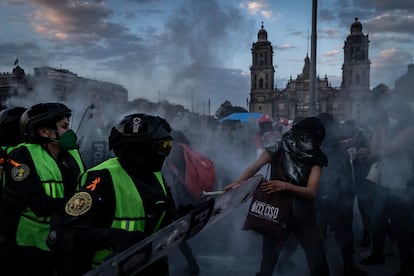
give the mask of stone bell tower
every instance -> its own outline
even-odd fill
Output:
[[[350,28],[350,32],[344,44],[344,60],[342,68],[342,82],[341,87],[344,97],[346,97],[345,112],[349,118],[360,120],[366,117],[368,111],[366,106],[370,90],[370,65],[371,63],[369,57],[369,42],[368,35],[365,35],[362,31],[362,25],[356,17]]]
[[[249,112],[258,112],[272,116],[272,96],[274,93],[274,72],[275,72],[273,64],[273,48],[270,41],[267,40],[267,31],[265,30],[262,22],[261,28],[258,32],[257,37],[257,42],[253,42],[251,50],[252,54],[252,64],[250,68],[251,74],[251,84],[250,95]]]
[[[354,90],[354,89],[361,90],[370,90],[370,61],[368,56],[369,44],[368,35],[364,35],[362,31],[362,25],[356,17],[354,22],[351,26],[351,32],[348,36],[343,47],[344,51],[344,62],[342,68],[342,88]]]

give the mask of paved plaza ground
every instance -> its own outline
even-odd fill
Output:
[[[221,220],[203,230],[201,233],[191,239],[189,243],[197,257],[200,267],[200,276],[254,276],[259,269],[261,240],[260,236],[240,229],[247,211],[247,205],[245,204]],[[386,258],[387,257],[385,265],[365,266],[358,265],[368,272],[369,276],[390,276],[399,270],[398,253],[396,244],[387,238]],[[326,241],[326,245],[331,276],[342,276],[342,260],[339,247],[334,238],[333,233],[329,232]],[[274,275],[287,276],[309,276],[306,261],[302,248],[299,246],[290,259],[295,264],[292,269],[283,273],[274,273]],[[171,276],[177,276],[190,275],[186,270],[186,263],[184,257],[177,248],[170,251],[169,258],[171,266],[170,273]],[[354,226],[354,232],[358,241],[362,235],[361,223],[359,214],[355,211]],[[358,242],[356,242],[356,246],[355,259],[358,261],[370,249],[358,247]]]

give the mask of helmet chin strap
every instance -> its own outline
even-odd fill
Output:
[[[56,130],[51,130],[55,133],[56,137],[56,138],[47,137],[46,140],[48,142],[53,142],[58,143],[58,141],[60,137],[59,132]]]

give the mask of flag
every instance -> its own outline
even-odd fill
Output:
[[[14,67],[15,66],[18,64],[19,60],[17,57],[14,63]]]

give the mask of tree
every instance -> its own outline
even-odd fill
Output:
[[[248,112],[245,108],[238,106],[233,106],[227,99],[226,101],[222,103],[215,113],[215,116],[219,119],[223,118],[233,113],[244,113]]]

